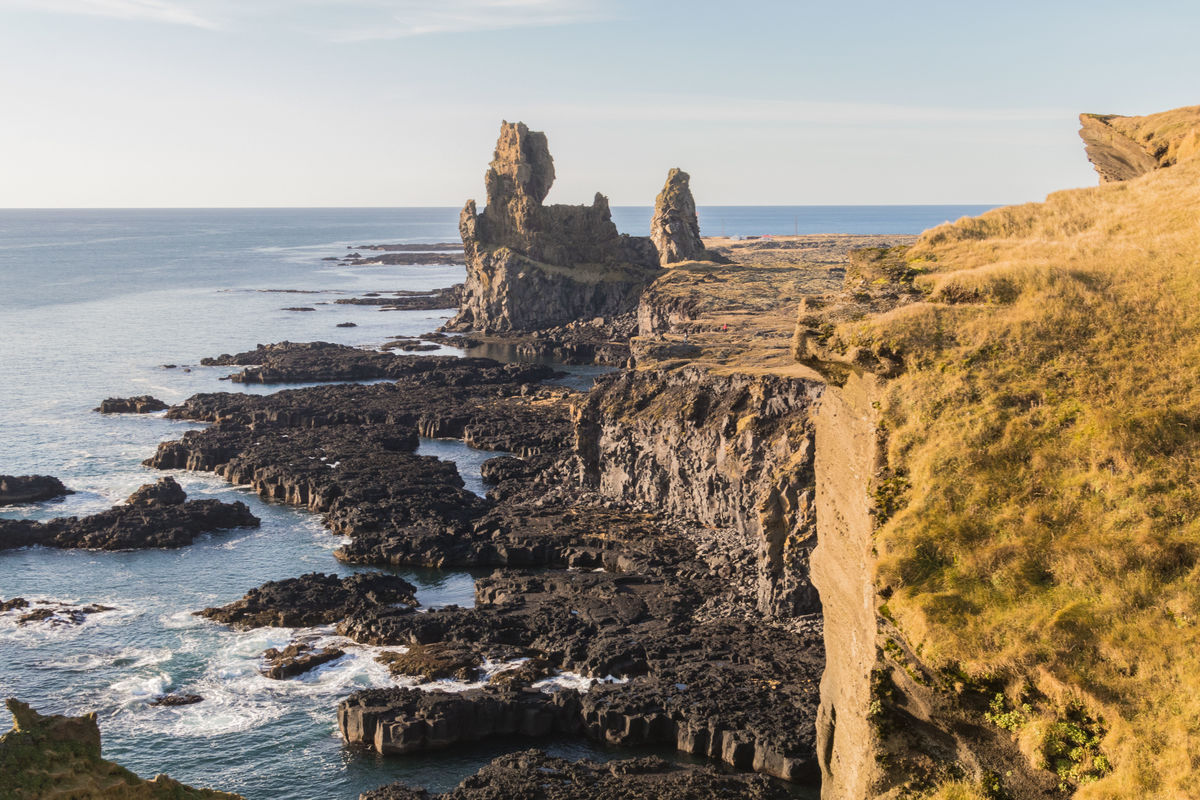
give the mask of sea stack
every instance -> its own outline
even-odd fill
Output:
[[[651,238],[659,254],[660,264],[664,266],[678,262],[709,259],[701,238],[695,202],[689,186],[690,176],[679,168],[671,168],[663,189],[656,198],[655,210],[651,225]]]
[[[477,213],[475,200],[468,201],[460,216],[460,230],[466,254],[467,275],[461,309],[448,329],[499,332],[540,330],[576,321],[632,312],[643,288],[659,274],[659,254],[649,238],[621,235],[612,221],[607,198],[597,192],[592,205],[542,205],[556,176],[545,133],[530,131],[525,124],[504,122],[486,178],[487,208]]]

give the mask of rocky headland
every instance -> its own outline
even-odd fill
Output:
[[[591,206],[543,206],[555,174],[544,135],[506,122],[487,176],[488,208],[461,215],[468,273],[455,332],[425,339],[622,364],[585,393],[547,384],[552,368],[473,358],[408,356],[321,343],[281,343],[205,362],[239,369],[235,382],[329,382],[267,395],[203,394],[169,409],[168,418],[210,423],[160,447],[147,466],[210,471],[265,496],[319,513],[330,532],[347,537],[336,557],[366,567],[493,568],[476,582],[473,606],[421,609],[409,584],[384,573],[310,574],[266,584],[203,614],[231,627],[332,625],[341,639],[336,647],[302,639],[264,654],[263,672],[280,679],[338,657],[342,647],[374,646],[398,685],[352,693],[330,710],[346,743],[394,758],[488,740],[521,747],[551,738],[671,749],[722,765],[728,772],[637,758],[572,764],[532,751],[501,757],[443,797],[777,797],[782,781],[818,780],[826,800],[1191,796],[1190,727],[1198,707],[1185,677],[1195,665],[1196,579],[1194,341],[1199,170],[1193,108],[1154,117],[1085,119],[1087,152],[1111,184],[948,224],[916,237],[816,236],[745,240],[701,239],[686,174],[671,171],[649,239],[617,235],[602,196]],[[467,491],[455,465],[415,454],[419,436],[451,437],[498,454],[485,465],[486,498]],[[431,795],[397,783],[366,796],[416,799]]]

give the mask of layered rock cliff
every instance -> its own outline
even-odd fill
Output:
[[[0,737],[0,797],[16,800],[37,800],[41,798],[69,798],[73,800],[243,800],[237,795],[205,789],[195,789],[163,775],[147,781],[118,765],[101,758],[100,734],[94,713],[79,717],[39,714],[24,703],[9,698],[7,707],[14,720],[14,729]]]
[[[826,664],[817,731],[825,800],[877,798],[1166,798],[1198,796],[1194,733],[1177,720],[1200,718],[1200,705],[1185,675],[1196,675],[1197,533],[1190,463],[1200,450],[1193,410],[1198,235],[1195,223],[1200,204],[1200,106],[1139,118],[1083,118],[1089,154],[1106,183],[1133,182],[1051,194],[1045,203],[1002,209],[927,231],[914,246],[861,254],[850,267],[844,292],[808,302],[799,313],[794,354],[829,379],[814,418],[817,545],[811,564],[825,619]]]
[[[752,572],[750,589],[760,613],[783,620],[818,610],[817,596],[808,578],[808,558],[815,541],[816,522],[813,504],[813,436],[811,416],[824,388],[820,382],[768,375],[716,374],[698,366],[628,371],[597,385],[577,412],[577,451],[582,482],[605,496],[643,504],[657,511],[729,532],[728,549],[745,548]]]

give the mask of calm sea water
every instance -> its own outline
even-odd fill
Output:
[[[419,335],[439,326],[451,312],[385,312],[332,302],[361,292],[435,288],[463,280],[461,266],[344,267],[323,259],[362,243],[451,241],[457,237],[457,209],[0,211],[0,474],[51,473],[77,492],[57,502],[6,509],[1,515],[38,518],[93,513],[121,501],[136,487],[159,476],[139,465],[162,442],[194,426],[151,416],[102,416],[91,411],[105,397],[148,393],[173,403],[199,391],[272,391],[218,381],[229,369],[196,367],[202,357],[287,339],[372,344],[394,335]],[[0,553],[0,600],[18,596],[114,606],[78,627],[15,626],[15,615],[0,615],[0,696],[18,697],[49,713],[98,712],[106,756],[147,777],[162,771],[186,782],[240,792],[252,800],[347,798],[398,778],[442,791],[514,744],[500,743],[439,756],[382,759],[341,745],[332,713],[338,699],[358,688],[392,684],[369,648],[352,648],[346,657],[293,681],[269,681],[255,669],[262,650],[287,643],[295,631],[277,629],[235,632],[192,616],[194,610],[231,601],[262,582],[314,571],[350,573],[331,556],[338,542],[307,512],[272,504],[205,474],[176,473],[189,496],[244,500],[263,521],[261,529],[214,534],[178,551],[100,553],[30,549]],[[709,208],[699,210],[705,233],[739,235],[823,232],[910,233],[987,208],[972,206]],[[426,606],[472,603],[473,575],[466,571],[405,571]],[[469,487],[482,493],[478,465],[489,456],[455,442],[424,441],[422,451],[456,462]],[[613,217],[625,233],[647,232],[650,209],[616,208]],[[180,709],[152,708],[147,702],[163,692],[200,693],[206,701]],[[580,743],[551,744],[557,754],[606,758],[614,754]],[[286,306],[312,306],[313,312],[283,312]],[[11,723],[0,708],[0,730]],[[332,631],[300,632],[332,637]]]

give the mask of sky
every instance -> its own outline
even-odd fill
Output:
[[[1050,191],[1096,183],[1076,134],[1079,112],[1140,114],[1200,103],[1199,2],[1163,0],[1148,14],[1131,13],[1128,2],[1055,0],[985,3],[928,1],[610,0],[0,0],[0,207],[457,206],[484,193],[482,179],[502,120],[520,120],[548,135],[558,177],[548,202],[588,202],[600,190],[616,205],[651,205],[671,166],[688,170],[700,205],[1006,203],[1040,200]]]

